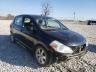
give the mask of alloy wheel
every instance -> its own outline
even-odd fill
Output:
[[[37,48],[35,53],[36,57],[37,60],[39,64],[45,64],[46,62],[47,55],[44,49],[42,48]]]

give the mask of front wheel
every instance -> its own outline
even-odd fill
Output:
[[[48,65],[52,63],[52,58],[53,60],[52,55],[51,57],[47,50],[43,47],[41,46],[37,46],[36,50],[35,51],[35,56],[37,61],[40,66],[44,66]]]

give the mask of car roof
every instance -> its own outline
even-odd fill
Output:
[[[29,16],[33,18],[42,18],[40,17],[44,18],[48,18],[46,19],[53,18],[51,17],[39,15],[34,15],[22,14],[23,15],[19,15],[16,17],[21,16]]]

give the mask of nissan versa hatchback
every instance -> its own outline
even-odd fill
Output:
[[[10,33],[11,33],[10,37],[12,42],[15,42],[20,44],[24,47],[27,48],[34,53],[36,59],[39,65],[44,66],[48,65],[60,59],[62,59],[66,57],[68,58],[76,56],[81,56],[85,54],[86,53],[88,44],[86,43],[86,39],[81,35],[77,33],[72,31],[65,26],[59,21],[51,17],[42,16],[38,15],[18,15],[20,16],[16,16],[14,20],[10,26]]]

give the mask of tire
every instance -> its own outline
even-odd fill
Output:
[[[37,61],[37,64],[38,62],[39,66],[43,66],[41,67],[46,66],[47,66],[51,64],[53,61],[53,59],[51,53],[49,54],[47,50],[42,46],[37,46],[35,52],[35,57]]]
[[[11,34],[10,37],[10,41],[13,43],[15,43],[15,38],[13,34]]]

